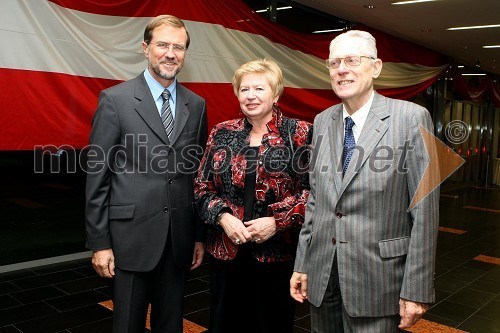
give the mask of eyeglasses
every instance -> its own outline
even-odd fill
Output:
[[[343,59],[344,61],[345,66],[350,67],[356,67],[360,65],[361,63],[361,58],[375,59],[375,58],[367,56],[347,56],[349,57],[341,58],[330,58],[325,60],[326,67],[330,69],[335,69],[339,68],[342,61]]]
[[[182,54],[187,51],[185,47],[178,44],[170,44],[165,42],[161,42],[160,40],[160,42],[152,43],[154,45],[159,49],[163,51],[166,51],[170,49],[171,47],[172,52],[175,54]]]

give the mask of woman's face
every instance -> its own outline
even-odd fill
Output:
[[[243,74],[237,96],[240,104],[240,107],[245,116],[252,120],[267,122],[271,120],[272,116],[272,109],[273,103],[277,102],[278,97],[273,97],[273,90],[266,79],[264,74],[259,73]]]

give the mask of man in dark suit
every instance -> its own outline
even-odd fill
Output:
[[[185,279],[189,267],[195,268],[201,264],[204,251],[202,226],[192,210],[193,194],[193,179],[207,140],[207,121],[205,100],[179,84],[175,78],[183,66],[190,40],[188,31],[181,20],[168,14],[153,18],[146,28],[142,45],[149,67],[137,77],[101,92],[96,112],[93,119],[88,156],[88,171],[86,191],[86,225],[89,248],[93,251],[92,263],[99,276],[114,278],[113,300],[114,304],[113,332],[144,332],[148,304],[151,303],[151,327],[153,332],[182,332],[182,310]]]
[[[382,69],[382,60],[378,59],[375,39],[368,32],[352,30],[338,36],[330,43],[330,57],[326,60],[333,90],[342,101],[319,114],[314,121],[313,152],[310,179],[311,190],[301,231],[293,275],[290,282],[290,293],[299,303],[308,298],[311,305],[311,332],[332,333],[380,333],[394,333],[411,326],[420,318],[435,299],[433,281],[438,223],[439,190],[430,191],[413,207],[409,205],[419,186],[433,182],[433,178],[423,177],[435,150],[424,144],[421,126],[432,133],[433,123],[427,109],[413,103],[387,98],[375,92],[373,86]],[[430,169],[432,175],[436,177],[435,170]]]

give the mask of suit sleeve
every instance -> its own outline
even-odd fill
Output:
[[[299,236],[294,267],[294,271],[297,272],[307,273],[305,265],[306,259],[306,254],[312,235],[312,227],[315,205],[315,194],[316,180],[314,170],[317,151],[315,148],[317,141],[317,131],[313,131],[312,140],[312,153],[310,159],[310,166],[308,174],[310,190],[305,209],[305,218]],[[316,117],[314,128],[317,128],[316,123],[317,119]]]
[[[200,126],[198,130],[198,136],[197,140],[198,144],[202,149],[199,151],[204,152],[206,147],[208,132],[207,113],[206,109],[206,105],[204,102],[201,117]],[[206,226],[202,221],[196,210],[194,203],[193,206],[197,225],[196,234],[196,238],[195,238],[197,242],[204,242],[206,234]],[[198,156],[198,160],[201,160],[203,153]]]
[[[87,244],[92,251],[112,248],[109,226],[108,214],[111,176],[110,161],[109,151],[112,151],[112,147],[120,142],[120,133],[119,122],[114,104],[112,99],[104,90],[99,97],[98,106],[93,118],[88,150],[87,151],[87,158],[86,205],[86,222]]]
[[[430,163],[430,158],[437,162],[435,143],[433,139],[433,124],[429,113],[423,108],[418,108],[411,120],[411,131],[410,144],[414,147],[409,152],[406,160],[408,169],[407,184],[410,195],[416,199],[418,203],[410,211],[412,226],[409,246],[400,297],[409,300],[424,303],[431,303],[435,301],[434,290],[434,277],[437,235],[439,220],[439,187],[435,188],[439,183],[439,169],[434,163]],[[430,140],[424,140],[423,128],[428,131]]]
[[[237,209],[229,200],[225,200],[218,196],[217,187],[213,176],[215,171],[213,165],[213,161],[215,145],[215,141],[214,139],[217,133],[217,127],[214,127],[211,132],[208,138],[205,152],[201,161],[197,176],[195,180],[194,189],[194,197],[196,209],[201,219],[207,224],[220,228],[216,223],[216,218],[219,213],[224,210],[232,213],[237,211]]]

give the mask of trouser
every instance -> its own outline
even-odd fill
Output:
[[[152,332],[165,333],[182,333],[183,327],[182,323],[184,291],[187,269],[176,266],[173,259],[171,240],[169,234],[164,252],[158,264],[151,272],[140,272],[126,271],[115,267],[115,273],[113,293],[114,312],[113,321],[113,333],[144,333],[148,306],[151,302],[151,310],[150,323]]]
[[[328,284],[323,301],[319,307],[310,306],[311,322],[311,331],[314,333],[391,333],[399,332],[398,326],[400,321],[400,316],[396,315],[379,317],[352,317],[348,315],[343,304],[339,284],[337,259],[335,254],[333,265]]]
[[[293,262],[261,263],[252,257],[248,251],[242,250],[242,245],[236,259],[228,261],[219,260],[211,257],[210,277],[211,289],[211,298],[210,333],[292,333],[295,307],[295,303],[289,293],[289,282],[293,269]]]

